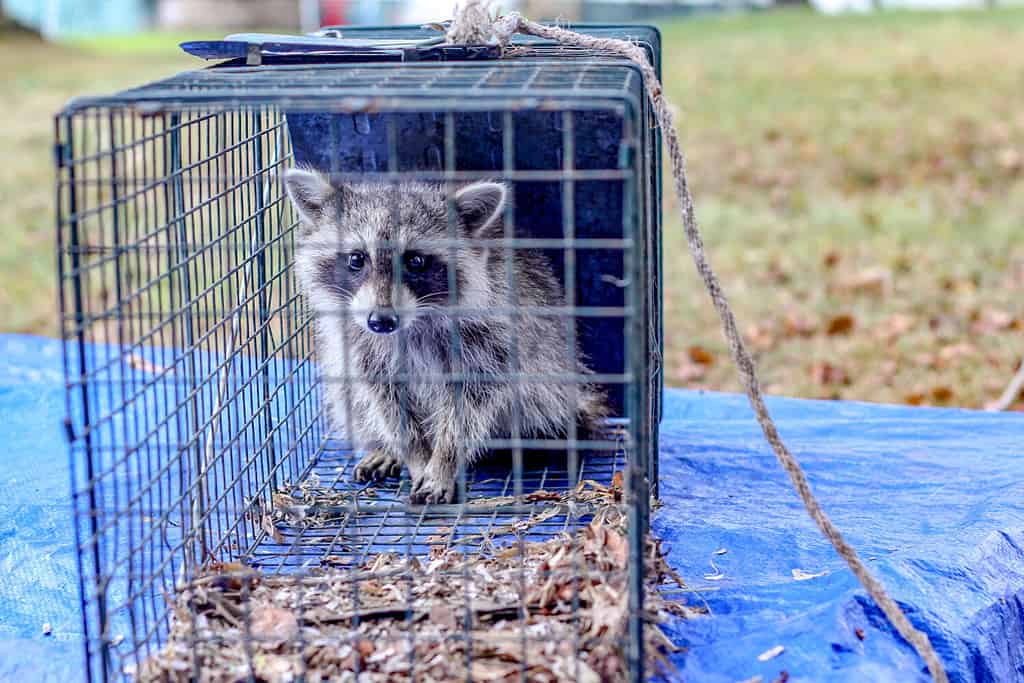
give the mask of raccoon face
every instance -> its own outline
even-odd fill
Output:
[[[487,247],[475,241],[501,237],[501,217],[507,193],[503,184],[482,181],[461,188],[452,195],[455,233],[449,226],[448,201],[442,186],[421,183],[381,184],[334,184],[321,173],[291,168],[285,175],[286,189],[301,218],[296,261],[300,282],[312,307],[320,313],[346,317],[361,328],[375,335],[391,335],[409,328],[421,320],[442,317],[451,305],[485,307],[488,301]],[[451,236],[468,239],[468,244],[452,244]]]

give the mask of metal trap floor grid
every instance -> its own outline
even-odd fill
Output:
[[[570,459],[565,451],[524,451],[518,487],[511,456],[494,454],[484,459],[466,472],[466,496],[460,504],[411,506],[408,502],[411,483],[404,472],[402,478],[367,484],[357,484],[351,475],[361,456],[342,440],[328,439],[300,481],[275,496],[275,508],[271,523],[263,523],[264,532],[243,558],[247,565],[269,573],[299,573],[322,568],[360,567],[384,552],[407,557],[423,557],[451,549],[468,552],[506,546],[519,541],[545,541],[562,532],[572,533],[590,520],[589,506],[576,506],[573,492],[581,485],[611,486],[626,465],[627,450],[623,443],[609,450],[579,450],[573,473],[570,469]]]

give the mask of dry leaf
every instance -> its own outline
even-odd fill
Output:
[[[783,324],[783,329],[786,336],[789,337],[797,336],[802,337],[809,337],[814,335],[817,330],[817,324],[810,318],[795,312],[790,312],[784,317]]]
[[[950,366],[962,358],[969,357],[975,355],[977,350],[974,346],[968,343],[964,342],[943,347],[938,353],[931,364],[934,368],[938,369]]]
[[[944,403],[948,402],[953,398],[954,392],[950,387],[944,385],[936,387],[931,390],[931,395],[933,400],[939,403]]]
[[[262,530],[268,534],[273,539],[275,543],[282,544],[286,541],[280,531],[278,530],[270,513],[264,512],[261,517],[261,521],[260,523]]]
[[[826,361],[822,361],[814,364],[810,369],[810,373],[815,382],[822,385],[848,385],[852,383],[849,375],[845,370]]]
[[[770,350],[775,347],[776,343],[773,326],[763,324],[761,325],[753,325],[748,328],[746,335],[752,346],[756,349],[764,351]]]
[[[709,563],[715,573],[711,574],[705,574],[703,578],[707,580],[717,581],[725,578],[725,576],[713,561],[710,561]]]
[[[261,653],[253,655],[253,666],[257,680],[266,681],[285,681],[294,679],[297,668],[294,664],[293,658],[284,656]]]
[[[830,250],[824,255],[822,260],[823,264],[826,268],[833,268],[839,263],[840,259],[840,255],[838,251],[834,250]]]
[[[827,324],[826,331],[828,335],[843,335],[851,333],[856,325],[855,318],[849,314],[841,314],[830,319]]]
[[[431,607],[429,614],[429,618],[431,623],[436,625],[443,630],[448,630],[454,632],[457,627],[457,621],[456,616],[452,608],[443,604],[437,604]]]
[[[864,270],[854,275],[839,281],[831,289],[838,292],[853,294],[868,294],[878,296],[887,295],[892,290],[892,273],[888,269],[880,267],[873,267]]]
[[[1006,147],[998,151],[997,157],[997,161],[1000,167],[1009,174],[1015,174],[1020,172],[1024,166],[1024,159],[1019,151],[1011,147]]]
[[[949,340],[960,336],[963,326],[962,321],[957,317],[950,315],[937,315],[929,319],[929,328],[941,339]]]
[[[892,386],[899,369],[899,364],[893,360],[885,360],[882,364],[879,370],[879,376],[882,382],[887,386]]]
[[[356,644],[356,649],[358,652],[364,659],[369,657],[374,653],[375,649],[374,643],[370,640],[365,638],[359,640]]]
[[[680,361],[673,370],[673,379],[680,383],[685,384],[700,380],[705,377],[707,370],[707,366],[702,365],[692,362],[687,355],[680,354]]]
[[[920,406],[924,404],[926,400],[926,396],[922,393],[918,392],[914,392],[916,393],[909,394],[904,397],[904,402],[909,405],[916,406]]]
[[[598,605],[593,607],[591,612],[592,628],[591,637],[598,637],[621,631],[620,624],[626,617],[627,611],[621,599],[619,604]]]
[[[768,281],[774,284],[784,285],[789,283],[792,279],[792,276],[776,261],[772,261],[768,266],[766,277]]]
[[[994,309],[985,309],[977,315],[977,319],[971,324],[971,330],[976,334],[990,334],[1010,330],[1018,327],[1021,323],[1011,314],[1005,311]]]
[[[292,611],[278,607],[270,606],[261,606],[253,610],[250,621],[250,629],[253,637],[259,640],[269,642],[285,642],[290,641],[298,635],[299,629],[298,621]]]
[[[470,668],[470,678],[474,681],[489,682],[502,681],[517,673],[520,668],[516,665],[505,663],[491,659],[484,659],[474,658],[471,663]]]
[[[166,368],[158,365],[135,353],[130,353],[127,357],[129,367],[135,370],[152,374],[159,374],[165,372]]]
[[[891,343],[912,329],[916,323],[913,317],[900,313],[896,313],[888,317],[880,323],[876,329],[876,337],[886,342]]]
[[[763,662],[768,661],[777,657],[783,653],[785,649],[783,645],[778,645],[758,655],[757,660]]]
[[[226,574],[249,573],[253,571],[252,569],[240,562],[234,561],[236,562],[214,562],[210,564],[209,569],[210,573]]]
[[[702,347],[698,346],[691,346],[688,351],[689,358],[693,362],[700,365],[709,366],[713,364],[715,360],[713,355],[708,351]]]
[[[808,573],[798,568],[791,570],[792,577],[796,581],[803,581],[818,578],[829,574],[828,570],[823,571],[816,573]]]

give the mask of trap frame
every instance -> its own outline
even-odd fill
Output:
[[[110,97],[77,99],[56,118],[58,256],[76,531],[88,679],[138,678],[171,637],[184,589],[226,567],[307,581],[325,568],[363,569],[388,554],[411,560],[456,550],[467,555],[542,541],[587,527],[594,509],[580,501],[582,481],[621,493],[627,512],[629,631],[620,636],[631,680],[644,678],[643,593],[648,506],[656,478],[656,431],[660,408],[660,305],[656,144],[636,69],[613,59],[521,60],[498,64],[264,66],[192,72]],[[599,382],[613,393],[616,416],[605,441],[496,439],[490,446],[512,451],[510,459],[484,462],[462,476],[463,503],[447,506],[409,506],[407,478],[395,485],[357,486],[349,480],[357,456],[326,425],[317,366],[311,318],[291,272],[298,218],[284,194],[279,175],[299,161],[327,167],[344,178],[414,179],[445,183],[498,178],[516,188],[503,249],[547,249],[566,290],[562,314],[580,333],[585,353],[598,357],[596,375],[554,379]],[[435,141],[413,158],[402,157],[410,120]],[[336,152],[347,147],[364,151],[343,165]],[[186,675],[204,680],[203,664],[195,659]],[[354,600],[358,604],[362,580],[350,578]],[[530,636],[524,619],[519,635],[525,651]],[[301,647],[297,672],[311,671]],[[499,155],[479,156],[486,145],[497,146]],[[578,586],[570,599],[574,613],[580,602]],[[474,650],[466,647],[468,679]]]

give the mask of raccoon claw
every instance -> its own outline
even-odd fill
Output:
[[[401,473],[401,463],[397,458],[382,450],[376,449],[371,451],[363,457],[354,469],[353,476],[356,483],[380,482],[388,478],[397,478]]]
[[[425,476],[414,483],[410,496],[410,503],[415,505],[424,504],[440,504],[451,503],[455,501],[455,484],[454,480],[447,483],[441,483]]]

